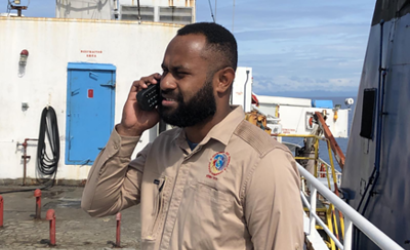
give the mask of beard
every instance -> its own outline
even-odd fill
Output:
[[[212,80],[207,77],[206,81],[204,85],[186,104],[183,100],[182,94],[179,92],[175,99],[178,104],[176,110],[172,111],[167,108],[162,106],[162,102],[159,102],[158,109],[160,116],[164,122],[173,126],[182,127],[180,128],[189,127],[203,123],[214,115],[216,111],[216,103],[215,98],[213,92]]]

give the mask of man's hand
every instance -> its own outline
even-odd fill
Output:
[[[157,84],[162,76],[158,72],[147,77],[143,77],[138,81],[134,81],[131,88],[126,102],[124,106],[123,111],[121,123],[117,127],[117,131],[120,135],[127,136],[139,136],[146,130],[151,128],[159,122],[160,118],[157,110],[149,111],[145,111],[141,110],[137,102],[136,96],[138,92],[142,90],[147,88],[151,84]]]

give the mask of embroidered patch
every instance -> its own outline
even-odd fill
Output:
[[[215,176],[219,174],[225,170],[228,166],[230,161],[230,157],[229,153],[225,152],[219,152],[215,154],[214,154],[210,160],[209,167],[209,172],[213,175]]]

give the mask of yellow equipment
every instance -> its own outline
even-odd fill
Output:
[[[262,129],[267,133],[270,135],[271,135],[271,130],[268,126],[267,128],[267,118],[266,116],[259,113],[255,110],[248,112],[245,114],[245,120],[246,120],[251,123]]]

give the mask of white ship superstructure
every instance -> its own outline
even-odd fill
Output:
[[[76,183],[86,179],[89,170],[99,151],[104,147],[115,124],[120,122],[122,109],[132,82],[150,72],[161,72],[161,63],[167,45],[182,25],[177,23],[125,21],[92,19],[54,18],[0,17],[0,29],[2,33],[0,44],[0,62],[1,76],[0,85],[3,89],[0,100],[0,112],[3,118],[0,133],[0,180],[20,185],[26,177],[26,184],[35,183],[36,178],[41,178],[37,170],[37,141],[29,141],[24,154],[24,139],[38,139],[41,113],[45,107],[52,107],[56,110],[60,143],[60,158],[56,179],[61,182]],[[136,149],[136,153],[156,137],[157,133],[154,128],[152,133],[145,133]],[[64,8],[58,5],[69,1],[57,1],[57,8]],[[70,1],[73,9],[78,1]],[[24,155],[32,158],[22,159]]]

